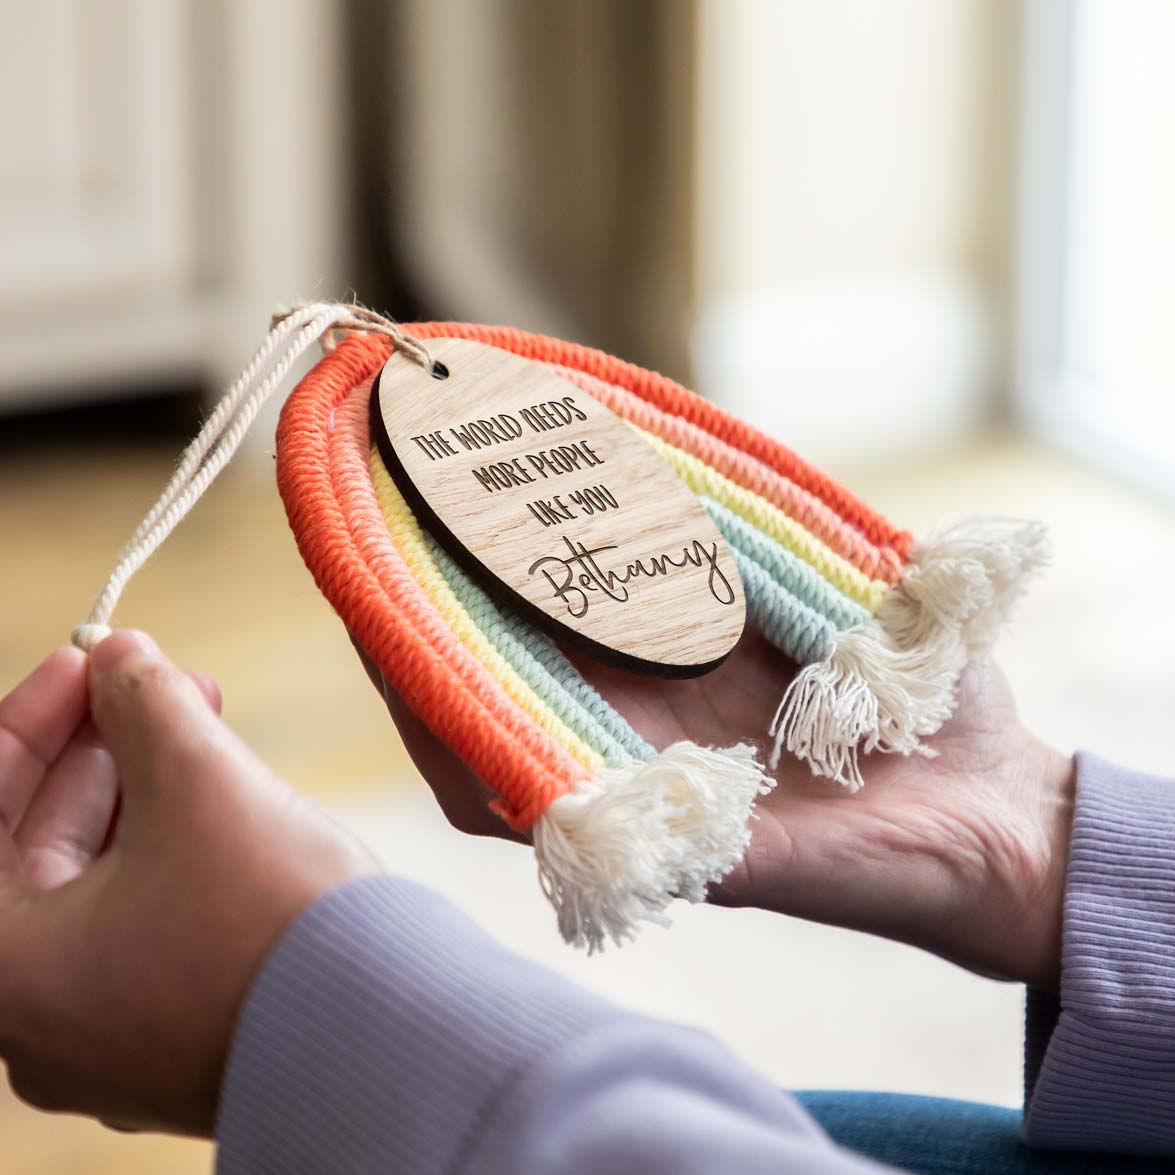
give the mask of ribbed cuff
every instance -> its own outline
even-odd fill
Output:
[[[618,1017],[607,1004],[498,946],[446,900],[428,890],[400,879],[378,876],[344,886],[319,901],[297,921],[269,957],[253,985],[236,1027],[222,1092],[216,1132],[219,1175],[375,1171],[422,1171],[454,1170],[491,1106],[534,1062],[578,1032]]]
[[[1175,1153],[1175,782],[1123,770],[1083,753],[1077,757],[1077,797],[1065,894],[1060,1005],[1034,992],[1029,998],[1025,1138],[1030,1145],[1044,1148],[1097,1150],[1150,1155]]]

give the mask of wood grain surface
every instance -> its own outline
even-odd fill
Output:
[[[605,661],[636,671],[674,677],[699,675],[719,665],[744,630],[745,602],[733,555],[698,500],[634,429],[581,389],[536,363],[500,349],[464,340],[442,339],[428,344],[449,375],[438,379],[401,355],[392,355],[372,390],[372,426],[384,463],[422,523],[485,590],[522,612],[533,623]]]

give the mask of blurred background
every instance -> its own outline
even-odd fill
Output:
[[[1175,571],[1175,72],[1175,7],[1164,0],[246,0],[0,0],[0,552],[0,688],[6,689],[85,615],[115,553],[157,493],[199,416],[254,349],[276,305],[351,292],[390,314],[503,322],[591,343],[675,376],[774,433],[914,531],[956,511],[1040,516],[1052,526],[1057,557],[1000,649],[1029,722],[1067,751],[1081,745],[1130,765],[1170,773],[1175,625],[1166,590]],[[363,830],[393,867],[447,890],[518,948],[629,1004],[711,1028],[788,1086],[900,1089],[1017,1104],[1022,993],[888,944],[751,912],[681,909],[675,928],[590,962],[562,948],[525,852],[457,837],[434,811],[335,620],[299,562],[271,481],[272,420],[127,593],[118,618],[151,631],[176,658],[219,678],[229,720],[284,775]],[[207,1171],[207,1144],[113,1135],[81,1120],[42,1118],[0,1094],[0,1170],[42,1173]]]

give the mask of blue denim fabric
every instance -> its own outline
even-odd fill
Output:
[[[1019,1110],[957,1100],[888,1093],[839,1091],[804,1091],[793,1094],[838,1144],[902,1170],[927,1175],[1146,1175],[1175,1171],[1175,1160],[1030,1150],[1019,1141],[1021,1117]]]

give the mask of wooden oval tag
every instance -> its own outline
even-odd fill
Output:
[[[429,340],[428,348],[450,373],[439,380],[413,361],[394,353],[374,383],[371,399],[372,432],[386,467],[421,523],[482,588],[544,630],[604,662],[635,671],[670,677],[697,676],[718,666],[732,650],[743,630],[746,604],[733,555],[699,501],[634,429],[581,389],[537,363],[494,347],[462,339]]]

